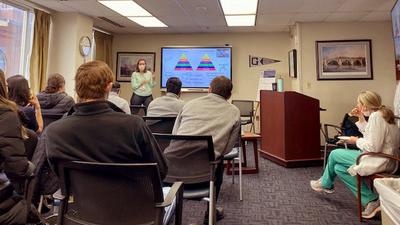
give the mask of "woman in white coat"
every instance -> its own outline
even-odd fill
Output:
[[[380,152],[392,155],[397,155],[399,147],[399,130],[395,123],[393,111],[382,105],[381,98],[378,94],[370,91],[364,91],[359,94],[357,101],[357,107],[352,110],[352,114],[356,115],[360,118],[356,125],[363,134],[363,138],[354,137],[350,137],[347,143],[352,144],[356,144],[360,150],[343,149],[335,149],[329,156],[327,165],[321,178],[310,182],[312,190],[319,192],[334,193],[334,180],[337,175],[356,196],[357,192],[357,183],[355,175],[358,174],[365,176],[381,172],[393,172],[398,167],[396,163],[388,159],[378,157],[368,156],[361,158],[359,165],[355,166],[357,157],[364,152]],[[378,195],[372,191],[366,184],[362,183],[361,189],[362,203],[365,207],[362,216],[368,219],[374,217],[380,210]],[[364,116],[369,116],[368,122],[366,122]]]

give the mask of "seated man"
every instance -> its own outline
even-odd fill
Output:
[[[170,77],[167,81],[166,85],[167,89],[166,95],[161,97],[157,98],[150,103],[147,110],[147,116],[158,117],[166,117],[170,116],[173,117],[177,116],[179,112],[180,112],[184,105],[183,101],[178,99],[180,96],[182,83],[179,78],[175,77]]]
[[[162,180],[167,172],[167,167],[165,159],[157,144],[155,139],[143,120],[139,117],[116,112],[110,108],[110,104],[106,101],[108,94],[112,87],[113,75],[111,70],[104,62],[98,61],[93,61],[81,65],[78,69],[75,78],[75,88],[78,99],[78,103],[74,106],[75,112],[71,115],[63,118],[49,125],[43,134],[42,141],[46,142],[47,155],[49,160],[52,165],[56,165],[59,161],[72,161],[76,160],[90,162],[117,163],[147,163],[154,162],[158,164]]]
[[[127,100],[124,99],[119,96],[120,90],[120,85],[118,82],[114,82],[111,90],[108,97],[108,101],[109,101],[114,104],[122,110],[127,114],[131,114],[130,106]]]
[[[223,76],[218,76],[212,80],[209,89],[209,95],[195,99],[187,103],[183,108],[179,114],[174,125],[173,134],[180,135],[212,135],[216,158],[224,155],[230,152],[239,139],[240,127],[240,112],[238,108],[227,101],[231,96],[233,86],[231,81],[227,78]],[[189,145],[181,145],[181,147],[175,148],[166,148],[165,153],[167,159],[172,159],[176,156],[183,155],[182,152],[186,152],[194,149],[186,147]],[[216,198],[218,198],[223,176],[223,162],[216,167],[216,178],[215,182],[216,188]],[[222,208],[217,209],[217,221],[223,218]],[[208,220],[208,210],[205,216],[205,224]],[[209,185],[207,183],[203,185]]]

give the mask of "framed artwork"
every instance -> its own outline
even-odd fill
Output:
[[[153,72],[155,71],[155,53],[153,52],[117,52],[116,74],[116,80],[119,82],[130,82],[132,73],[135,71],[137,61],[140,59],[144,59],[146,61],[147,69]]]
[[[296,49],[291,49],[288,54],[289,61],[289,76],[293,78],[296,78],[297,76],[297,53]]]
[[[336,41],[316,41],[316,48],[317,74],[317,80],[373,80],[371,40],[338,40]]]

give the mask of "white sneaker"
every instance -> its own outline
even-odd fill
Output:
[[[312,180],[310,181],[310,185],[313,190],[317,192],[321,193],[325,192],[323,193],[331,194],[335,192],[335,190],[333,188],[331,189],[324,188],[322,187],[321,178],[317,180]]]
[[[362,213],[362,217],[366,219],[370,219],[374,217],[375,217],[376,214],[381,211],[379,198],[378,200],[369,202],[366,206],[363,212]]]

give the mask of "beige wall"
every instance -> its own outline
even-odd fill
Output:
[[[93,22],[91,18],[75,13],[52,13],[52,19],[50,43],[48,74],[55,73],[60,73],[65,77],[66,83],[66,92],[71,96],[75,96],[74,87],[74,78],[76,70],[84,61],[84,58],[80,55],[79,48],[79,41],[82,36],[87,36],[91,37]]]
[[[250,99],[255,100],[258,85],[259,75],[263,70],[272,68],[277,70],[278,75],[281,75],[285,80],[285,89],[291,88],[287,77],[288,71],[287,56],[290,45],[289,33],[222,33],[220,34],[175,34],[163,35],[159,34],[143,35],[118,35],[114,36],[113,48],[114,54],[114,61],[116,61],[116,53],[119,51],[156,52],[156,87],[153,92],[156,97],[160,95],[159,83],[160,81],[160,55],[161,47],[166,46],[224,46],[226,43],[232,45],[232,65],[233,81],[234,87],[232,99]],[[249,68],[248,63],[248,58],[250,54],[256,56],[262,56],[281,60],[282,62],[269,65]],[[129,101],[132,91],[130,87],[130,83],[123,83],[122,88],[121,95]],[[182,93],[182,100],[189,100],[202,95],[198,93]],[[112,71],[116,71],[114,67]]]
[[[390,22],[377,22],[375,23],[306,23],[300,24],[300,45],[301,63],[300,86],[305,94],[319,99],[321,107],[326,108],[327,112],[321,112],[321,122],[337,124],[341,122],[344,114],[356,104],[355,100],[359,92],[363,90],[370,90],[378,92],[382,97],[384,104],[393,107],[393,102],[395,90],[394,50]],[[372,58],[374,79],[362,81],[317,81],[316,68],[315,41],[320,40],[345,40],[348,39],[372,39]]]

